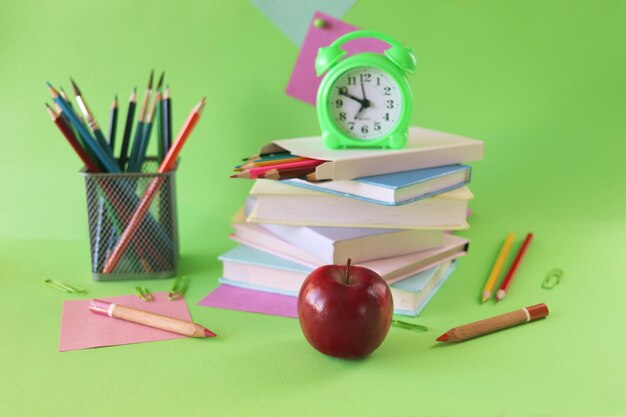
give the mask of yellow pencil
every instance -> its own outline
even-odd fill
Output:
[[[499,274],[505,261],[512,244],[515,237],[515,233],[510,231],[507,235],[500,252],[494,264],[490,274],[484,287],[482,293],[482,301],[483,303],[489,299],[492,294]]]

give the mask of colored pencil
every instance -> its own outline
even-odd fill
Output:
[[[140,108],[138,121],[134,136],[130,158],[128,163],[127,172],[136,172],[136,163],[143,133],[144,120],[146,115],[150,98],[152,94],[153,77],[154,71],[152,70],[150,74],[147,90],[146,90],[142,104]]]
[[[151,181],[143,195],[133,215],[104,266],[103,273],[110,273],[114,271],[122,257],[125,250],[147,212],[153,199],[165,178],[160,176]],[[158,173],[164,173],[169,171],[174,165],[178,156],[188,137],[193,130],[199,119],[203,108],[205,104],[206,98],[203,98],[199,104],[192,110],[180,131],[175,142],[168,152],[158,168]]]
[[[113,101],[110,114],[109,134],[108,138],[110,147],[113,152],[115,148],[115,140],[117,127],[118,111],[118,99],[117,94]]]
[[[533,233],[528,233],[526,237],[516,255],[501,285],[496,294],[496,301],[498,302],[504,298],[507,294],[509,288],[512,282],[516,272],[533,237]]]
[[[58,128],[84,164],[87,172],[98,173],[99,169],[95,162],[91,158],[80,144],[72,130],[65,120],[46,103],[46,107],[52,120]]]
[[[515,232],[509,232],[506,237],[498,256],[494,264],[483,289],[482,294],[482,303],[486,302],[491,296],[497,281],[498,277],[506,259],[512,244],[515,236]]]
[[[272,169],[263,174],[260,175],[256,178],[260,179],[283,180],[295,178],[302,178],[309,174],[315,168],[307,167],[301,168],[277,169]]]
[[[291,157],[292,155],[287,151],[280,151],[282,152],[278,152],[263,154],[264,155],[258,154],[253,155],[243,158],[242,157],[242,161],[248,162],[253,161],[266,160],[264,159],[287,157]]]
[[[160,90],[162,85],[164,74],[163,72],[158,82],[155,95],[152,101],[150,108],[146,114],[146,119],[145,117],[143,128],[140,144],[135,162],[134,163],[134,171],[141,172],[143,164],[145,160],[147,150],[152,130],[154,117],[156,110],[156,106],[160,99],[161,95]]]
[[[126,163],[128,159],[128,151],[133,122],[136,108],[136,88],[134,88],[129,99],[129,103],[125,126],[122,142],[120,153],[119,162],[120,166],[123,171],[125,170]]]
[[[82,95],[82,93],[75,82],[72,78],[70,78],[71,84],[75,94],[75,96],[78,106],[83,114],[96,139],[100,145],[111,157],[116,164],[117,164],[113,156],[113,153],[110,146],[103,133],[93,114],[87,105]]]
[[[164,98],[163,93],[161,88],[158,89],[159,95],[159,100],[157,104],[157,154],[159,162],[164,158],[166,151],[165,147],[164,126],[164,104],[163,106]]]
[[[215,337],[216,334],[202,326],[192,322],[158,314],[97,299],[90,300],[88,308],[92,312],[98,314],[131,322],[138,324],[179,334],[190,337],[204,338],[207,337]]]
[[[232,175],[231,178],[245,178],[252,179],[257,178],[262,175],[273,169],[281,170],[295,168],[313,168],[323,163],[325,161],[312,159],[306,159],[308,160],[295,162],[281,164],[277,164],[271,165],[255,168],[251,168],[236,174]],[[312,170],[308,171],[311,172]]]
[[[72,124],[77,130],[82,138],[85,145],[89,147],[92,152],[107,171],[113,173],[117,173],[121,172],[114,158],[105,151],[82,123],[73,110],[69,106],[67,102],[62,98],[57,90],[48,82],[47,85],[52,96],[54,102],[60,106],[63,112],[68,118]]]
[[[293,156],[293,157],[276,160],[270,160],[254,162],[249,162],[245,164],[235,167],[235,171],[242,171],[247,169],[272,165],[276,165],[286,163],[303,161],[311,159],[309,158],[301,157]]]
[[[542,303],[504,314],[450,329],[445,333],[437,338],[436,341],[443,342],[459,342],[490,333],[540,319],[548,316],[549,312],[548,307]]]
[[[166,86],[162,102],[163,118],[163,140],[164,156],[168,152],[172,144],[172,105],[169,86]]]

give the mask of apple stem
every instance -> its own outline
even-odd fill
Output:
[[[350,278],[349,274],[350,270],[351,258],[347,258],[346,272],[345,277],[345,283],[348,284],[350,283]]]

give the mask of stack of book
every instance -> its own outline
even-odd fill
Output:
[[[242,210],[233,219],[234,232],[229,237],[240,245],[218,257],[223,263],[222,287],[229,286],[245,290],[247,303],[254,304],[254,296],[265,297],[270,293],[288,296],[295,313],[297,295],[304,280],[311,271],[324,264],[344,264],[349,257],[353,263],[372,269],[388,282],[393,294],[395,313],[416,316],[456,268],[456,259],[467,253],[469,240],[453,235],[453,231],[467,228],[468,201],[473,197],[467,186],[472,168],[461,163],[482,158],[483,147],[480,141],[412,127],[407,148],[400,150],[365,149],[335,150],[325,149],[319,137],[276,141],[262,149],[259,157],[251,159],[253,166],[271,167],[273,177],[288,178],[280,181],[265,179],[260,175],[245,176],[256,179]],[[281,159],[317,160],[304,173],[300,168],[296,177],[288,174],[292,168],[284,169],[281,176]],[[262,309],[240,308],[247,311],[269,312]]]

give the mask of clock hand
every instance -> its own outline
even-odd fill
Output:
[[[361,105],[360,109],[359,109],[355,115],[354,119],[357,120],[359,119],[359,115],[363,112],[363,110],[369,107],[370,106],[370,102],[369,101],[366,97],[364,86],[363,82],[361,82],[361,88],[363,96],[363,99],[360,101]]]
[[[360,103],[362,106],[364,101],[364,100],[358,98],[350,94],[346,93],[340,93],[340,95],[342,95]]]
[[[367,101],[367,100],[366,96],[363,82],[361,80],[361,89],[362,91],[363,101]]]

